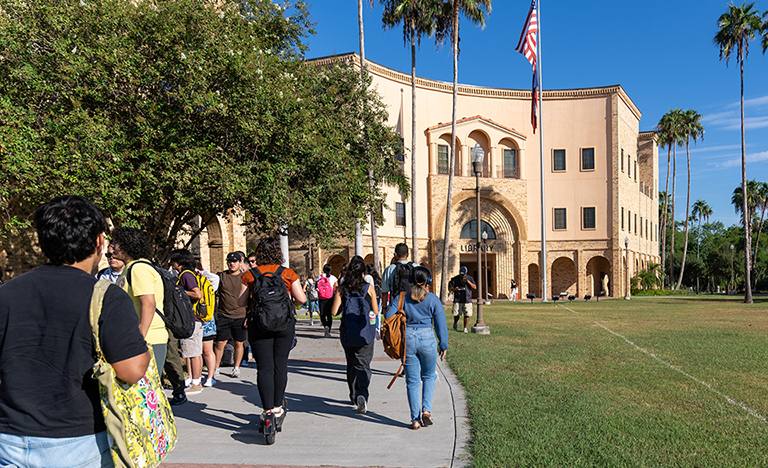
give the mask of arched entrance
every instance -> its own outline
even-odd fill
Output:
[[[576,266],[571,258],[561,257],[554,261],[551,268],[552,288],[551,293],[553,297],[558,296],[562,293],[566,293],[569,295],[575,295],[578,293],[577,288],[577,271]]]
[[[532,294],[539,298],[541,298],[540,276],[539,267],[537,264],[528,264],[528,289],[527,293]]]
[[[611,277],[611,266],[609,261],[605,258],[601,256],[597,256],[588,261],[586,269],[586,277],[585,294],[590,294],[594,296],[601,291],[605,290],[605,296],[616,296],[614,289],[617,285],[612,285],[608,282]]]
[[[341,255],[337,254],[333,255],[328,259],[327,264],[331,265],[332,270],[331,273],[338,278],[340,278],[342,269],[346,264],[347,262],[346,258]]]
[[[209,267],[210,271],[217,272],[226,270],[224,247],[221,226],[218,217],[213,216],[205,229],[207,234],[209,254]]]

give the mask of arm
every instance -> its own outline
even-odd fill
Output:
[[[467,285],[473,290],[477,288],[475,283],[467,279],[466,282]]]
[[[370,299],[371,308],[374,312],[377,316],[379,312],[378,307],[378,302],[376,298],[375,292],[375,288],[371,284],[368,288],[368,295]]]
[[[439,345],[439,354],[442,360],[443,359],[448,348],[448,331],[445,312],[439,299],[435,296],[430,298],[433,300],[431,305],[433,320],[433,324]]]
[[[156,309],[156,303],[154,294],[146,294],[146,295],[137,296],[141,304],[141,311],[139,323],[139,329],[144,337],[146,337],[154,316]]]
[[[338,290],[337,289],[334,293],[333,302],[331,308],[332,315],[336,316],[339,314],[339,310],[341,305],[341,298],[340,294]]]
[[[134,384],[140,380],[146,373],[150,360],[150,354],[148,349],[145,353],[111,364],[115,372],[116,377],[129,384]]]
[[[202,299],[202,293],[198,286],[190,290],[185,291],[190,298],[192,303],[193,303]]]
[[[300,280],[296,279],[291,285],[290,291],[293,298],[294,304],[299,305],[306,303],[306,296],[303,290]]]
[[[241,283],[240,290],[237,301],[237,305],[240,307],[246,307],[248,304],[248,289],[246,285]]]

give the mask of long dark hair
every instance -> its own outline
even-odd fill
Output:
[[[339,287],[343,289],[342,293],[351,292],[362,292],[364,284],[366,284],[364,280],[364,276],[366,272],[366,266],[363,258],[357,255],[352,258],[347,266],[343,284]]]
[[[382,278],[381,277],[375,267],[373,263],[368,263],[366,266],[367,275],[368,273],[373,279],[374,285],[380,287],[381,287]]]

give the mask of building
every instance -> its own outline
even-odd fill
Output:
[[[547,297],[564,293],[580,296],[597,294],[606,287],[608,296],[623,296],[627,279],[650,262],[659,262],[658,241],[658,147],[653,132],[639,132],[640,111],[620,85],[606,87],[543,91],[544,164],[548,286]],[[469,152],[478,143],[486,153],[481,176],[481,231],[489,235],[483,247],[486,292],[496,297],[508,297],[510,280],[515,279],[524,298],[528,292],[542,298],[541,263],[541,198],[539,136],[531,127],[531,90],[502,89],[460,85],[458,91],[457,145],[451,222],[450,275],[457,274],[460,265],[467,266],[473,276],[478,275],[475,235],[475,180]],[[452,110],[452,83],[416,78],[417,139],[416,144],[417,173],[415,198],[407,200],[394,188],[388,192],[385,224],[378,229],[381,260],[388,265],[396,243],[405,242],[411,246],[411,203],[417,203],[418,261],[433,269],[435,285],[439,285],[446,210]],[[368,69],[374,86],[390,111],[390,122],[402,136],[405,150],[402,159],[405,172],[410,175],[411,121],[411,76],[368,61]],[[302,274],[329,262],[337,271],[354,253],[354,247],[346,245],[333,251],[313,250],[310,246],[292,243],[291,266]],[[320,67],[342,61],[360,63],[357,53],[312,60]],[[366,231],[363,251],[370,254],[371,240]]]

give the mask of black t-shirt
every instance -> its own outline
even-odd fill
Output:
[[[468,303],[472,301],[472,292],[471,287],[464,283],[461,275],[457,275],[450,280],[449,287],[455,287],[460,289],[454,292],[454,303]],[[474,280],[469,274],[464,275],[464,279],[468,282],[475,284]]]
[[[98,382],[93,379],[91,370],[95,362],[95,351],[89,317],[90,301],[96,279],[79,269],[67,266],[45,265],[9,281],[0,290],[0,433],[54,438],[86,436],[105,430],[98,394]],[[106,292],[99,322],[101,347],[108,362],[118,362],[147,352],[147,345],[138,328],[139,321],[131,299],[121,288],[111,285]]]

